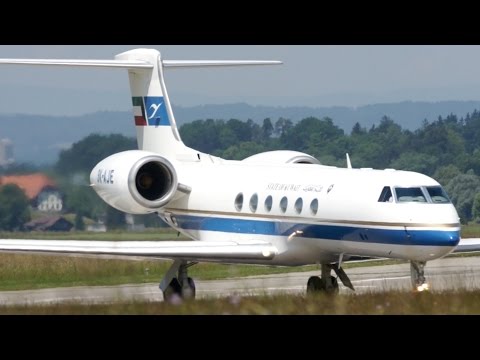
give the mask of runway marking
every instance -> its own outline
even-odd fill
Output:
[[[387,277],[381,278],[365,279],[352,281],[352,283],[361,282],[381,281],[388,280],[393,280],[406,279],[410,279],[410,276],[402,276],[400,277]]]

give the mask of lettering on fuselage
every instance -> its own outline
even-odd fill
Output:
[[[116,170],[110,169],[112,170],[103,169],[99,169],[98,172],[97,179],[97,183],[102,184],[114,184],[114,171]]]
[[[301,185],[293,184],[287,184],[275,183],[271,183],[267,185],[267,190],[286,191],[297,191],[300,189]]]
[[[270,183],[267,186],[267,190],[282,191],[299,191],[301,190],[305,192],[316,192],[318,193],[322,191],[323,187],[322,185],[314,185],[310,184],[306,185],[296,184],[271,183]]]
[[[306,192],[321,192],[323,188],[323,186],[319,185],[307,185],[303,187],[303,191]]]

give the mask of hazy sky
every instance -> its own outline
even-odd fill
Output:
[[[0,58],[86,58],[111,59],[118,53],[138,47],[150,47],[159,49],[164,59],[190,60],[197,59],[231,59],[280,60],[284,62],[282,66],[209,69],[178,69],[166,71],[166,80],[173,105],[192,105],[246,102],[255,105],[355,106],[378,103],[406,101],[480,100],[480,46],[239,46],[136,45],[114,46],[23,46],[0,46]],[[0,113],[12,113],[17,112],[35,114],[75,115],[102,110],[130,110],[130,96],[126,71],[118,69],[45,68],[5,65],[0,65]]]

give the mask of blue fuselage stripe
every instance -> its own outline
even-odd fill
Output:
[[[361,242],[366,243],[429,246],[445,246],[454,247],[460,242],[460,232],[452,230],[409,230],[394,228],[390,229],[384,228],[362,228],[351,225],[336,225],[291,223],[287,222],[277,221],[230,218],[223,218],[202,216],[180,215],[174,215],[179,227],[186,230],[207,231],[254,235],[289,236],[296,232],[296,238],[307,238]]]

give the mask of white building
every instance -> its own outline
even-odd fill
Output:
[[[11,140],[4,138],[5,139],[0,139],[0,166],[5,166],[13,163],[14,162],[13,153],[13,144]]]

